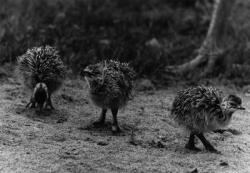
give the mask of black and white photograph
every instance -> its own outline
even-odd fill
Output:
[[[0,0],[0,151],[0,173],[250,173],[250,0]]]

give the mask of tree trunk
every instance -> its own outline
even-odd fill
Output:
[[[207,75],[208,73],[212,72],[216,64],[217,60],[224,56],[221,56],[224,52],[226,49],[225,39],[226,33],[228,26],[228,22],[230,15],[231,10],[235,0],[215,0],[214,8],[211,20],[208,31],[206,37],[201,46],[199,50],[197,57],[196,57],[190,61],[179,66],[170,68],[170,69],[174,69],[175,72],[181,74],[185,74],[190,72],[199,66],[203,65],[204,68],[203,75]],[[167,67],[166,70],[169,70],[169,67]]]

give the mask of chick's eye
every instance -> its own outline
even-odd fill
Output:
[[[237,106],[236,104],[232,104],[231,102],[231,107],[234,108],[238,107]]]

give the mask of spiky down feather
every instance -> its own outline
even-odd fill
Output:
[[[90,95],[94,103],[98,106],[104,108],[120,108],[126,105],[127,101],[131,98],[131,96],[133,85],[133,81],[135,77],[135,73],[132,68],[130,68],[128,64],[119,62],[117,61],[111,60],[105,63],[99,63],[94,65],[90,65],[89,68],[96,73],[100,73],[99,77],[97,77],[90,81]]]
[[[54,48],[50,46],[44,46],[42,47],[35,47],[31,49],[28,49],[26,53],[21,56],[20,55],[17,59],[18,65],[18,75],[22,75],[24,85],[29,88],[33,89],[37,83],[41,82],[46,84],[50,93],[52,93],[58,89],[61,85],[63,80],[64,79],[66,74],[66,70],[60,57],[57,50]]]
[[[227,115],[223,111],[220,105],[223,99],[221,91],[211,87],[197,86],[199,87],[195,87],[186,89],[179,92],[178,93],[172,105],[171,116],[176,122],[185,127],[189,130],[195,132],[204,132],[213,130],[217,128],[221,125],[217,123],[216,118],[220,118],[221,120],[226,119],[231,117],[224,117]]]

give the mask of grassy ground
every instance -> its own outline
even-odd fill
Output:
[[[123,132],[119,135],[114,136],[110,131],[111,116],[109,111],[108,120],[105,127],[97,129],[91,126],[92,122],[98,118],[100,111],[96,107],[92,105],[88,98],[85,83],[77,79],[73,80],[67,80],[64,86],[58,93],[54,95],[53,100],[56,110],[51,111],[47,110],[42,113],[40,113],[35,110],[23,110],[29,99],[29,95],[28,91],[24,91],[19,83],[13,77],[8,77],[0,82],[3,83],[0,89],[0,132],[0,172],[50,172],[59,173],[70,172],[74,173],[87,172],[130,172],[165,172],[190,172],[196,169],[200,172],[249,172],[250,168],[250,134],[249,117],[248,112],[236,112],[230,126],[242,132],[242,135],[233,135],[229,133],[219,134],[207,134],[207,136],[214,146],[224,154],[221,155],[209,153],[204,150],[199,153],[192,152],[184,149],[184,145],[187,140],[187,134],[169,119],[169,109],[175,94],[178,87],[170,88],[147,92],[136,92],[135,97],[128,105],[126,109],[120,111],[119,116],[119,122]],[[250,109],[250,99],[238,92],[243,98],[245,107]],[[232,91],[228,88],[224,88],[224,91]],[[199,143],[198,147],[203,148],[203,146]]]

